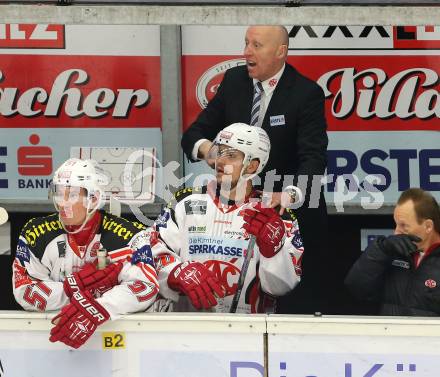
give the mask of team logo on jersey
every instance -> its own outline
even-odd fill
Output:
[[[238,278],[240,274],[240,270],[235,264],[239,258],[233,258],[229,261],[209,260],[203,263],[217,278],[221,282],[222,286],[226,289],[226,296],[233,295],[237,288],[237,284]]]
[[[425,286],[429,288],[435,288],[437,284],[435,280],[431,279],[427,279],[425,282]]]
[[[19,239],[17,246],[16,254],[16,258],[18,258],[23,266],[25,262],[30,262],[30,251],[26,243],[21,239]]]
[[[194,214],[205,215],[207,211],[207,201],[201,200],[188,200],[184,202],[185,208],[185,213],[188,215]]]

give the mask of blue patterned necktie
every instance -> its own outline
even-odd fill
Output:
[[[251,118],[250,125],[253,126],[257,125],[260,111],[262,94],[263,92],[263,88],[261,82],[258,81],[255,85],[254,88],[254,93],[252,107],[251,114]]]

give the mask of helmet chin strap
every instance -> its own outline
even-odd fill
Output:
[[[251,160],[247,162],[243,162],[243,167],[240,174],[239,180],[240,181],[236,184],[241,183],[241,180],[246,181],[253,179],[257,174],[255,173],[245,174],[245,171],[250,164]]]
[[[246,170],[250,163],[249,161],[247,164],[244,164],[239,177],[235,188],[238,193],[240,187],[242,187],[244,191],[243,195],[245,195],[247,184],[247,182],[253,178],[256,174],[245,174],[245,170]]]

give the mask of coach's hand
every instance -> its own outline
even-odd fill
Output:
[[[198,158],[205,160],[210,167],[213,168],[215,167],[215,157],[217,153],[216,151],[213,143],[209,141],[204,141],[199,147],[198,154]]]

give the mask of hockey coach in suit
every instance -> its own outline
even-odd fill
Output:
[[[314,187],[315,195],[310,195],[313,176],[324,174],[327,162],[327,146],[328,142],[324,109],[324,97],[322,89],[316,83],[302,75],[287,62],[289,36],[284,26],[251,26],[246,30],[244,54],[247,64],[229,69],[225,74],[216,94],[182,137],[182,148],[191,161],[205,160],[212,165],[212,160],[209,155],[212,141],[220,130],[232,123],[241,122],[263,128],[268,134],[273,147],[266,167],[260,175],[262,189],[273,192],[270,203],[274,208],[281,203],[281,192],[286,186],[294,184],[302,186],[300,175],[308,178],[307,189],[304,202],[296,211],[304,242],[303,271],[302,282],[292,295],[284,297],[278,308],[279,313],[301,313],[326,312],[326,292],[329,282],[324,273],[328,268],[326,257],[327,247],[327,211],[320,183]],[[274,169],[279,177],[274,184],[270,184],[267,173]]]

